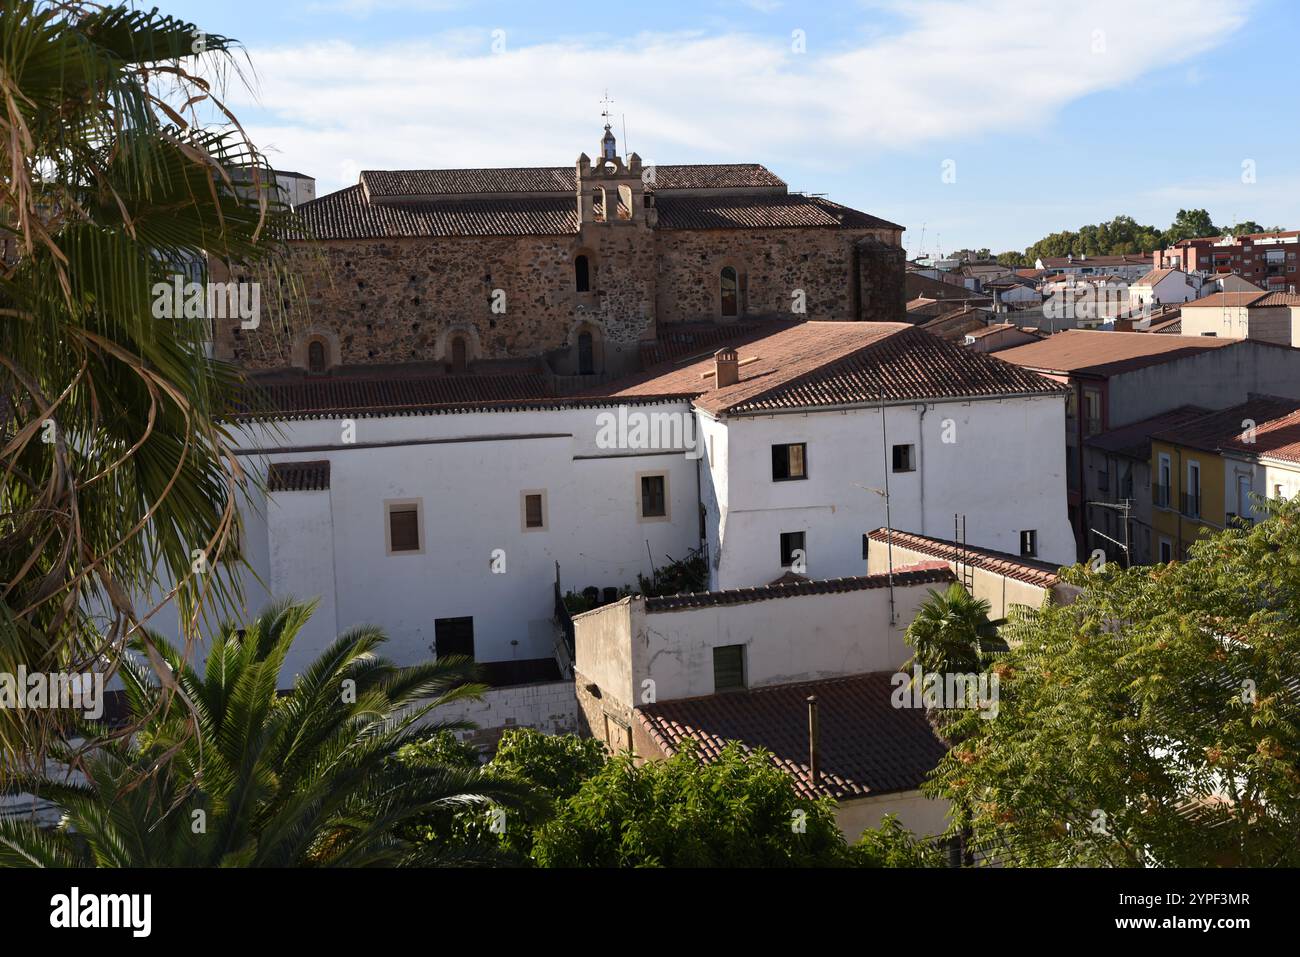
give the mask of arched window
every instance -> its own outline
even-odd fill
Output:
[[[737,272],[734,267],[726,266],[721,270],[720,277],[721,303],[721,314],[725,317],[736,317],[739,313],[739,288]]]
[[[578,255],[575,260],[575,287],[577,292],[582,293],[590,292],[590,271],[589,260],[586,255]]]
[[[590,332],[584,331],[578,335],[578,374],[583,375],[589,375],[595,372],[593,337]]]
[[[307,358],[308,371],[313,374],[321,374],[326,371],[327,365],[326,347],[323,341],[319,339],[313,339],[308,345]]]
[[[466,368],[466,352],[467,354],[466,342],[463,336],[457,336],[452,339],[451,346],[451,363],[453,372],[464,372]]]

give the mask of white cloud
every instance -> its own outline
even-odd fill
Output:
[[[993,0],[979,5],[947,1],[889,6],[903,24],[900,30],[848,48],[812,31],[804,54],[793,53],[788,36],[647,34],[622,42],[590,37],[516,48],[506,24],[505,53],[491,53],[493,25],[428,41],[371,46],[343,42],[249,50],[259,76],[259,108],[249,130],[277,164],[317,174],[321,192],[347,184],[354,169],[512,165],[562,165],[596,149],[600,95],[607,85],[615,99],[615,132],[626,114],[631,146],[648,162],[758,161],[845,165],[844,156],[1041,127],[1070,102],[1095,92],[1131,85],[1149,71],[1188,59],[1220,43],[1245,19],[1242,0],[1186,0],[1173,17],[1159,5],[1107,0],[1088,4]]]

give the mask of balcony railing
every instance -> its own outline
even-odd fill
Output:
[[[1153,494],[1153,504],[1158,507],[1168,508],[1170,501],[1170,485],[1155,484],[1152,488]]]
[[[1199,493],[1189,493],[1185,492],[1180,494],[1180,511],[1185,517],[1194,518],[1199,518],[1201,513],[1201,497]]]

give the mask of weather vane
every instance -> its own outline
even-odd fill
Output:
[[[606,125],[609,126],[610,115],[609,106],[614,102],[608,95],[608,90],[606,87],[602,101],[604,108],[601,115],[606,121]]]

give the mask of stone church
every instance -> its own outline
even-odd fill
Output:
[[[424,373],[532,374],[608,378],[638,369],[645,344],[688,330],[771,318],[848,321],[895,321],[904,316],[905,259],[899,225],[818,197],[789,192],[786,183],[760,164],[644,166],[636,153],[621,157],[607,124],[596,161],[582,153],[574,166],[440,170],[363,171],[357,184],[299,205],[306,235],[293,243],[305,319],[287,325],[275,320],[250,330],[231,323],[216,331],[216,354],[256,369],[335,377],[361,374],[368,366],[418,363]]]

